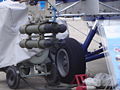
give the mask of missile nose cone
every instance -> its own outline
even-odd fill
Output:
[[[59,27],[59,32],[62,33],[66,31],[67,30],[67,26],[63,24],[60,24]]]

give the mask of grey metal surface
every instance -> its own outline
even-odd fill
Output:
[[[36,64],[40,64],[46,62],[44,61],[48,61],[47,57],[48,59],[49,49],[45,49],[43,50],[34,56],[32,56],[29,60],[31,63]]]

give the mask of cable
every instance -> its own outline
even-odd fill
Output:
[[[110,86],[111,82],[112,81],[108,82],[104,89],[105,90],[107,89],[110,90],[112,89],[113,90],[113,86]]]

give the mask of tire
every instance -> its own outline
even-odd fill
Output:
[[[19,87],[20,81],[20,77],[17,69],[15,68],[17,67],[11,66],[9,67],[8,68],[6,72],[6,79],[8,86],[12,89],[17,89]]]
[[[57,51],[56,58],[56,63],[59,73],[61,81],[61,82],[65,83],[69,83],[73,81],[74,75],[79,74],[85,74],[86,70],[85,54],[84,53],[82,46],[79,42],[72,38],[67,38],[66,37],[65,42],[64,44],[59,47],[61,48]]]

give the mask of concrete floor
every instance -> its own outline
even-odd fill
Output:
[[[65,19],[69,22],[66,23],[68,23],[68,27],[70,31],[70,37],[72,37],[79,41],[79,42],[83,43],[86,37],[86,36],[81,33],[82,32],[86,34],[88,34],[89,30],[88,30],[86,22],[79,19]],[[97,61],[88,62],[87,65],[87,72],[88,74],[93,76],[98,73],[102,72],[104,73],[108,73],[106,62],[104,58],[103,59],[95,60]],[[46,83],[44,79],[42,78],[35,77],[37,78],[28,79],[28,82],[32,83],[30,84],[32,85],[41,88],[39,87],[44,87],[42,86],[46,85]],[[10,90],[6,83],[5,73],[0,72],[0,90]],[[28,86],[22,81],[21,82],[20,89],[17,90],[34,90],[32,89]],[[93,40],[89,49],[91,51],[93,51],[99,47],[98,43],[97,43],[94,41]],[[96,35],[94,39],[94,40],[98,40],[96,41],[100,42],[100,37]]]

